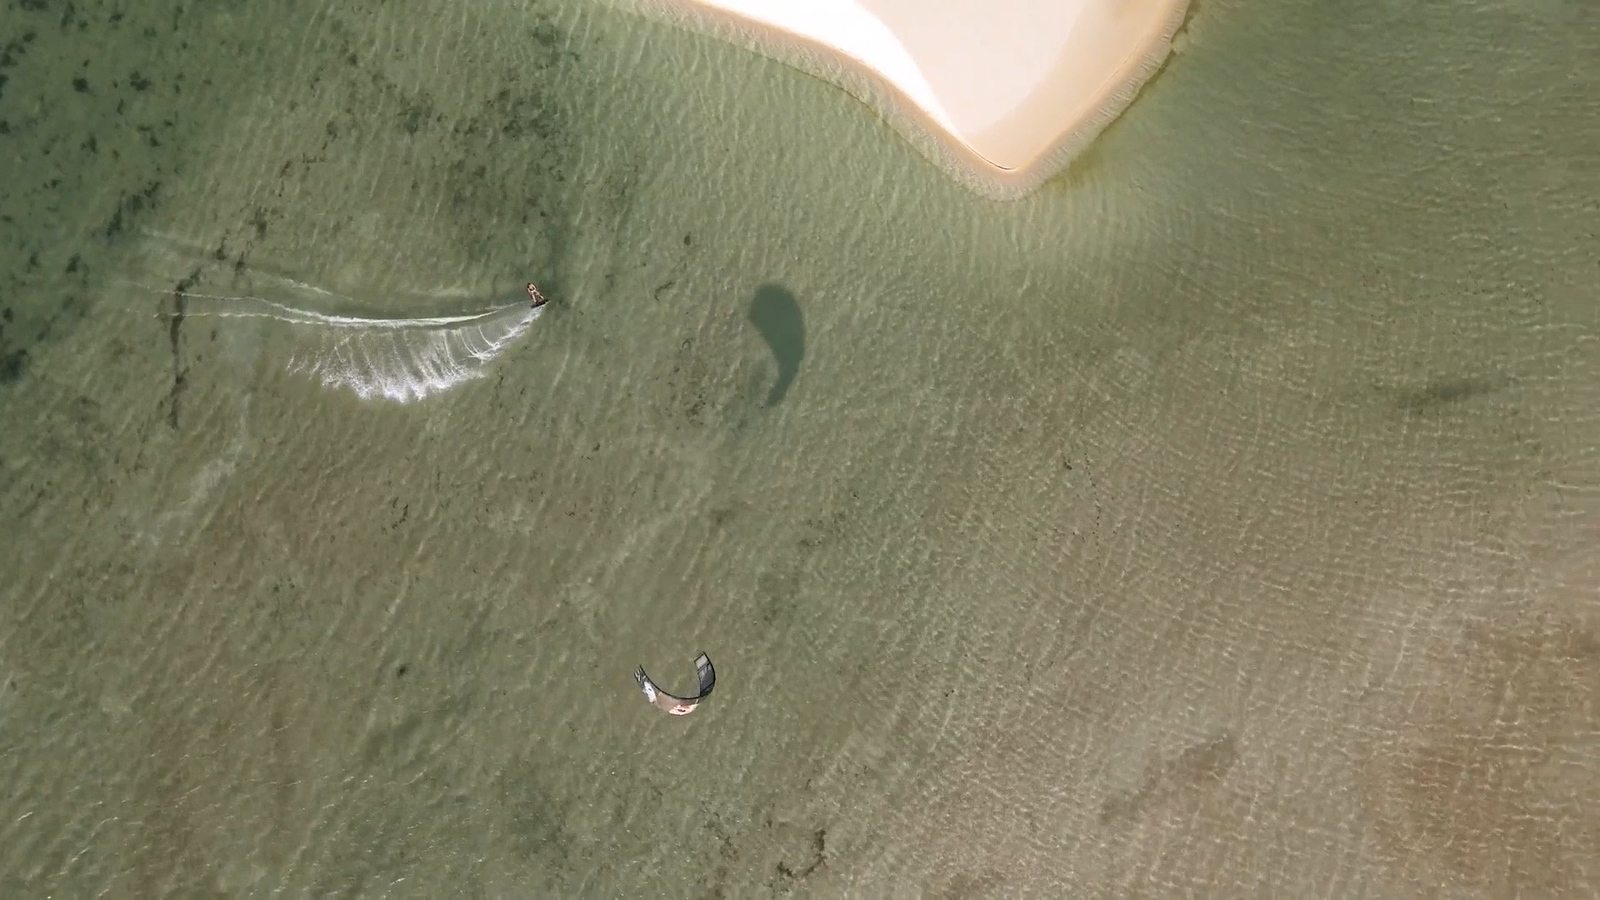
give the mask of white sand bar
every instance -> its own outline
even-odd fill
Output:
[[[1130,103],[1141,86],[1162,66],[1189,0],[639,0],[628,5],[669,15],[681,22],[703,24],[841,86],[883,112],[926,151],[982,192],[995,196],[1021,196],[1064,166]]]

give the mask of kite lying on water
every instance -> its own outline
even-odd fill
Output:
[[[712,692],[715,682],[715,671],[707,654],[702,653],[694,660],[699,686],[698,694],[691,698],[678,697],[661,690],[652,682],[642,666],[638,667],[634,673],[636,680],[647,699],[660,709],[670,715],[679,716],[686,715],[694,711],[703,700]]]

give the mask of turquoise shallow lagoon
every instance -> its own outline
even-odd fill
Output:
[[[1576,0],[1469,4],[1204,2],[1159,78],[1071,171],[1016,204],[973,197],[838,90],[755,55],[591,4],[107,4],[25,0],[0,15],[0,525],[0,895],[29,896],[1240,896],[1590,896],[1600,835],[1600,228],[1600,9]],[[329,319],[416,322],[498,311],[531,279],[555,299],[482,359],[483,334],[377,336],[238,311],[295,308]],[[671,720],[642,701],[630,673],[641,662],[668,691],[689,692],[698,651],[717,662],[717,692],[691,717]],[[351,387],[398,358],[461,362],[400,402]]]

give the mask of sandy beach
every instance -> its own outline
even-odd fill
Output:
[[[941,4],[936,13],[915,0],[834,0],[801,4],[772,0],[610,0],[613,6],[748,46],[841,87],[878,112],[952,176],[985,196],[1013,199],[1025,195],[1069,164],[1126,108],[1165,62],[1188,5],[1184,0],[1086,0],[1044,5],[1023,0],[967,0]]]

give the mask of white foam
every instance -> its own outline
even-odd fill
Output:
[[[186,317],[264,318],[293,329],[295,348],[287,365],[289,371],[314,378],[328,388],[352,390],[360,399],[415,402],[484,376],[489,363],[526,332],[544,310],[523,302],[498,305],[486,310],[458,315],[423,317],[369,317],[324,313],[256,297],[186,294]]]
[[[329,388],[349,388],[363,399],[384,399],[402,403],[419,400],[483,376],[490,362],[526,331],[543,310],[520,303],[474,315],[431,319],[367,320],[333,316],[317,350],[303,352],[290,361],[289,370],[309,374]]]

